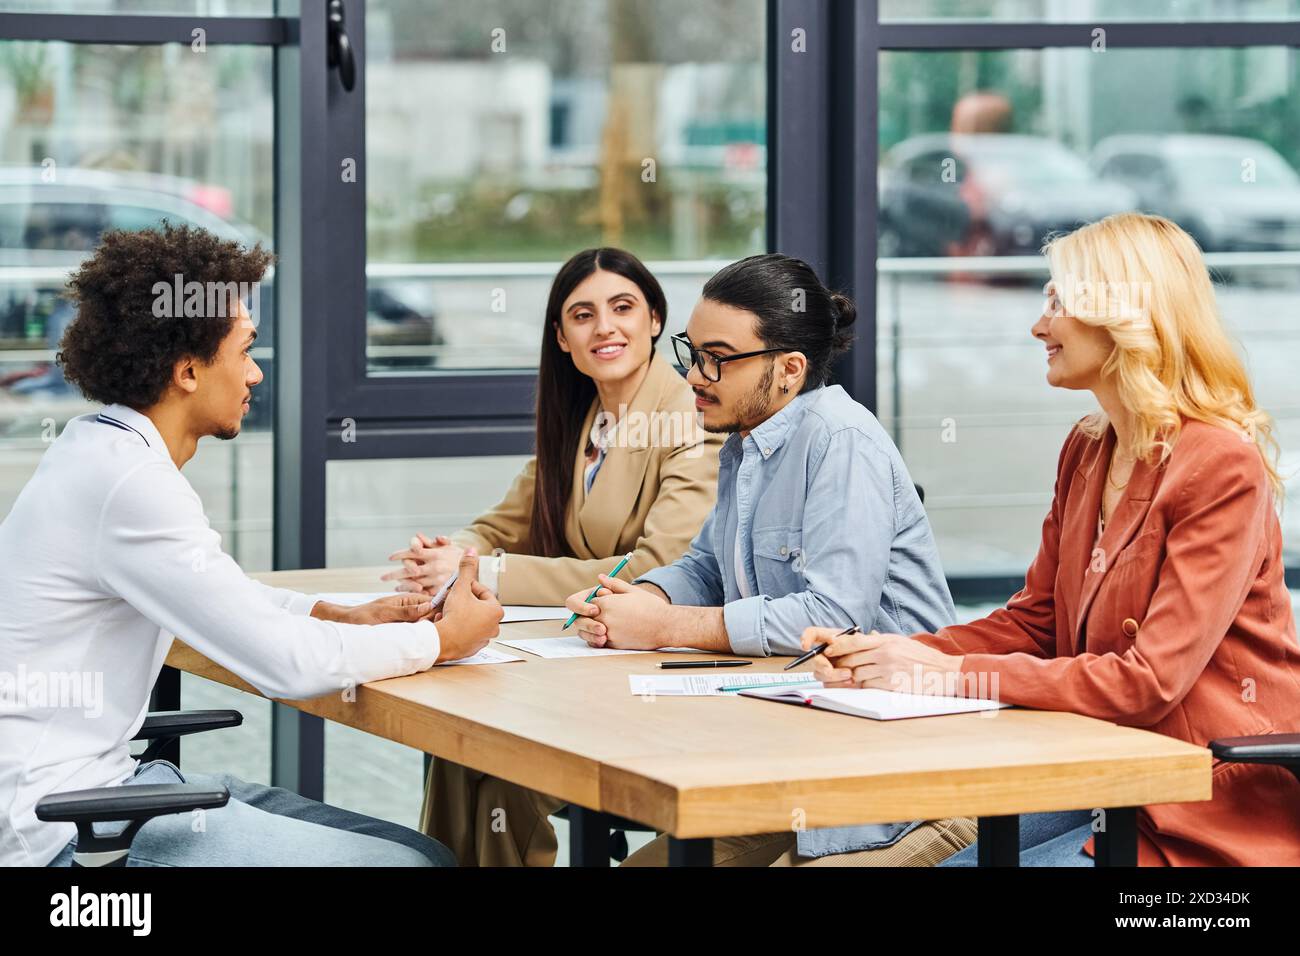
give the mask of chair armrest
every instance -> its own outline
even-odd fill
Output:
[[[157,758],[168,747],[181,736],[242,725],[242,714],[235,710],[208,710],[198,711],[157,712],[147,715],[139,730],[132,739],[152,741],[138,758],[141,763],[146,763]]]
[[[195,711],[156,712],[148,714],[132,740],[152,740],[162,737],[175,737],[212,730],[238,726],[242,724],[242,714],[234,710],[207,710]]]
[[[146,785],[142,784],[80,790],[49,795],[38,802],[34,814],[43,822],[71,822],[77,824],[78,836],[74,860],[77,865],[125,865],[131,843],[139,829],[152,817],[195,810],[221,808],[229,802],[229,792],[225,786],[214,787],[192,784],[172,784]],[[93,823],[128,821],[127,826],[118,832],[102,835],[94,833]]]
[[[1278,765],[1286,767],[1300,776],[1300,734],[1269,734],[1264,735],[1217,739],[1210,742],[1210,748],[1214,756],[1226,762],[1250,763]]]
[[[143,819],[201,808],[207,809],[225,806],[230,796],[225,786],[215,788],[196,784],[140,784],[88,789],[48,795],[37,803],[35,814],[43,822],[59,822],[88,823]]]

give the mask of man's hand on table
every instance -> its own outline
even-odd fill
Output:
[[[412,623],[422,620],[432,620],[434,612],[428,595],[416,593],[402,593],[387,596],[365,604],[354,606],[343,606],[320,601],[312,609],[311,616],[324,620],[350,624],[373,625],[389,623]]]
[[[433,616],[441,639],[441,647],[438,663],[463,659],[476,653],[498,634],[505,611],[492,591],[478,580],[478,556],[473,548],[466,550],[459,561],[459,575],[442,606]]]

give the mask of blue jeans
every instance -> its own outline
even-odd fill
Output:
[[[314,801],[288,790],[246,782],[228,774],[185,774],[166,760],[157,760],[138,766],[134,776],[122,785],[187,783],[227,787],[231,799],[223,808],[153,817],[138,831],[131,845],[127,866],[386,866],[405,867],[456,866],[454,855],[442,844],[414,830]],[[76,844],[75,837],[49,865],[70,867]],[[121,830],[126,823],[94,824],[97,836]]]
[[[1094,859],[1082,851],[1082,846],[1092,834],[1092,814],[1087,810],[1021,815],[1019,832],[1020,864],[1027,867],[1081,867],[1094,865]],[[973,867],[978,865],[978,840],[940,863],[939,867],[960,866]]]

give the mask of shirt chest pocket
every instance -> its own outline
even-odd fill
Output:
[[[752,531],[754,568],[761,593],[777,596],[804,589],[803,577],[805,568],[805,557],[802,544],[802,529],[781,526]]]

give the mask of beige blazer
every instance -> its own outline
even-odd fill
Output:
[[[508,553],[498,587],[502,604],[559,605],[572,593],[596,586],[598,573],[608,573],[625,552],[633,557],[620,576],[627,582],[655,567],[671,564],[685,552],[715,502],[719,452],[724,436],[707,434],[699,426],[691,388],[674,368],[656,352],[645,379],[615,431],[589,496],[584,491],[585,446],[600,405],[594,401],[583,422],[566,516],[565,537],[573,557],[545,558],[530,554],[529,530],[536,475],[536,458],[530,459],[502,502],[451,538],[460,547],[473,546],[484,555],[499,547]]]

